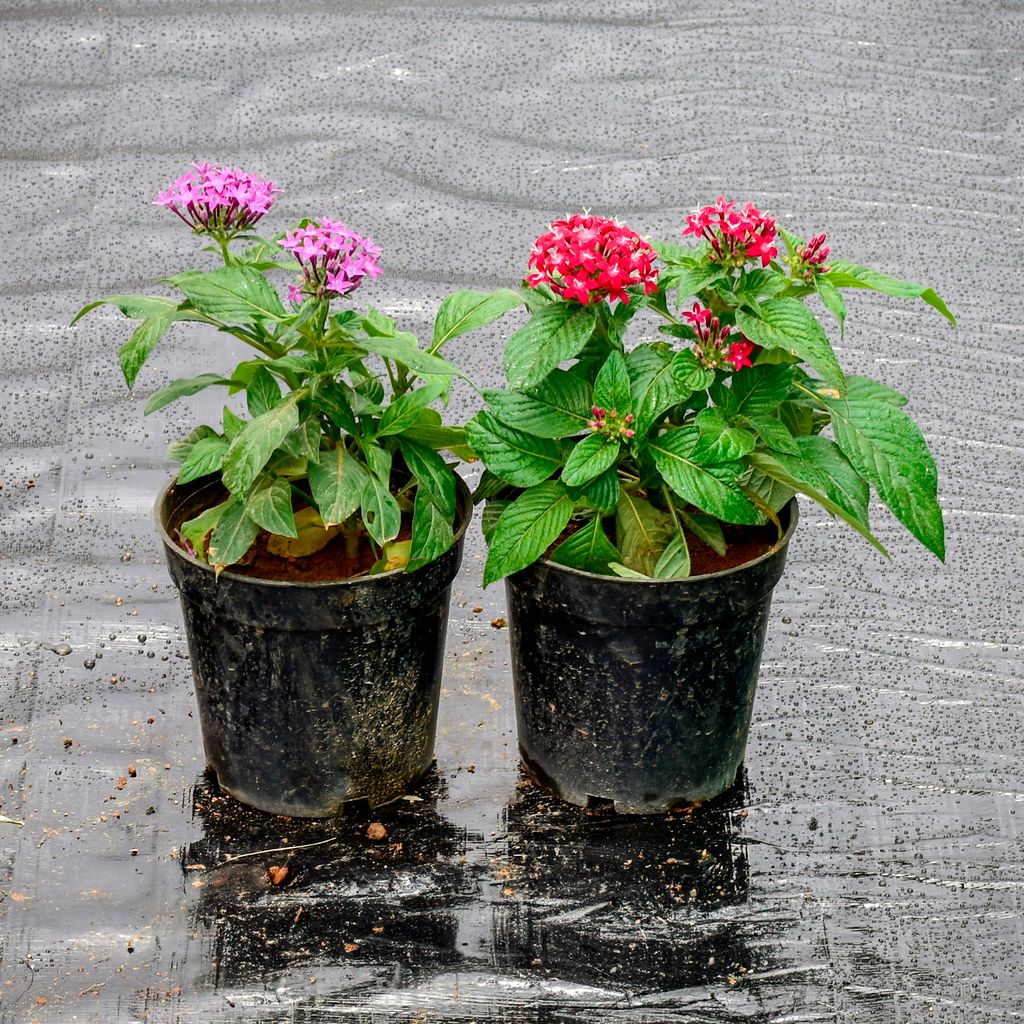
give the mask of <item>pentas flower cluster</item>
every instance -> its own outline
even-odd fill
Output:
[[[345,225],[323,218],[287,232],[281,246],[292,252],[303,270],[303,281],[298,285],[289,285],[287,299],[299,304],[307,294],[320,298],[345,295],[355,290],[366,275],[375,278],[383,272],[378,263],[382,250],[369,238],[364,238]]]
[[[691,310],[683,311],[682,315],[698,334],[699,341],[695,347],[698,358],[703,366],[708,369],[717,369],[725,363],[730,363],[735,371],[752,365],[750,357],[754,349],[753,344],[741,336],[738,340],[730,340],[732,331],[730,326],[721,324],[720,319],[714,315],[712,310],[695,302]]]
[[[194,230],[229,237],[250,228],[267,213],[282,190],[271,181],[262,179],[233,168],[221,168],[209,163],[192,164],[193,170],[181,176],[167,189],[158,193],[154,205],[167,207]]]
[[[758,261],[765,268],[778,253],[774,243],[777,231],[775,220],[755,207],[749,202],[739,211],[734,209],[736,204],[719,195],[716,205],[704,207],[686,218],[687,226],[681,234],[696,236],[705,240],[711,248],[710,260],[733,269],[742,268],[747,262]]]
[[[824,263],[830,252],[830,247],[823,244],[826,240],[826,233],[822,233],[811,238],[802,250],[790,256],[787,260],[795,275],[810,283],[817,274],[823,274],[828,272],[830,268]]]
[[[636,433],[630,426],[634,418],[632,414],[628,413],[620,417],[619,413],[614,409],[609,412],[599,406],[592,406],[592,413],[594,418],[588,421],[588,426],[592,432],[601,434],[609,440],[619,440],[632,438]]]
[[[559,296],[585,304],[597,303],[605,299],[629,303],[627,287],[641,285],[648,296],[656,290],[657,269],[653,266],[657,255],[651,246],[630,229],[613,220],[591,215],[577,214],[553,223],[549,232],[536,240],[527,264],[536,271],[527,277],[527,284],[533,288],[546,283]]]

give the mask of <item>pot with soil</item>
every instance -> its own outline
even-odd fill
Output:
[[[623,578],[584,571],[543,558],[505,579],[520,755],[528,773],[561,798],[579,806],[610,800],[620,813],[649,814],[704,801],[732,785],[744,756],[773,589],[783,570],[788,543],[798,520],[795,498],[783,510],[784,533],[781,539],[737,539],[729,553],[740,547],[759,552],[751,561],[674,580]],[[711,557],[702,568],[713,569],[727,560]]]
[[[842,328],[847,312],[839,288],[871,288],[892,296],[917,297],[953,319],[935,292],[846,262],[829,263],[824,233],[804,243],[750,203],[740,208],[723,198],[688,217],[683,235],[696,235],[697,248],[649,242],[615,220],[574,214],[537,239],[528,260],[528,320],[509,335],[503,358],[508,387],[483,390],[485,406],[467,425],[467,437],[486,467],[474,497],[487,502],[482,523],[488,546],[484,585],[506,578],[520,747],[527,771],[574,804],[609,799],[622,812],[651,813],[713,797],[731,784],[743,757],[770,602],[797,519],[796,493],[802,493],[851,525],[884,554],[868,523],[870,489],[928,549],[943,557],[943,526],[934,461],[900,394],[873,379],[843,374],[822,324],[802,301],[814,294]],[[625,340],[638,311],[647,338],[630,349]],[[779,260],[776,239],[789,253]]]
[[[364,570],[349,578],[317,579],[343,572],[352,560],[340,533],[316,554],[294,559],[268,554],[264,535],[252,560],[219,574],[175,541],[182,525],[221,498],[220,481],[206,479],[183,485],[171,484],[157,500],[156,517],[172,577],[179,591],[192,665],[206,758],[221,788],[241,801],[270,813],[317,818],[338,813],[345,802],[360,799],[376,805],[401,795],[429,770],[432,762],[451,585],[461,563],[463,538],[472,513],[467,488],[459,481],[456,541],[441,557],[412,572],[395,569],[371,575]]]

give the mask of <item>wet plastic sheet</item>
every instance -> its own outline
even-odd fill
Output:
[[[1022,1017],[1022,677],[1019,398],[1021,370],[1019,118],[1024,10],[1006,3],[822,5],[652,2],[272,4],[8,3],[0,9],[0,181],[6,230],[0,278],[4,400],[0,405],[0,815],[0,861],[0,1022],[302,1022],[899,1022],[1011,1021]],[[671,238],[685,210],[722,192],[769,209],[798,234],[827,229],[836,254],[934,285],[960,316],[956,332],[923,304],[852,294],[842,362],[906,392],[940,463],[950,554],[945,568],[914,547],[879,508],[874,520],[894,563],[806,504],[775,599],[742,784],[710,808],[642,823],[562,806],[523,783],[517,766],[502,587],[481,591],[482,543],[474,525],[454,594],[434,773],[414,799],[326,823],[299,823],[243,810],[207,785],[178,605],[151,524],[151,502],[171,473],[164,446],[219,401],[203,395],[145,420],[144,397],[176,375],[230,366],[241,353],[198,325],[176,325],[127,397],[115,366],[127,324],[112,310],[66,325],[87,298],[140,289],[183,266],[197,249],[180,223],[148,202],[193,158],[227,162],[273,177],[287,188],[272,223],[281,228],[307,214],[342,217],[383,245],[386,274],[361,296],[423,333],[446,290],[514,282],[547,221],[582,207],[621,217],[642,233]],[[498,383],[500,328],[459,341],[456,355],[480,387]],[[456,414],[475,401],[465,386],[453,396]]]

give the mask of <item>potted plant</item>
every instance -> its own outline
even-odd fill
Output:
[[[519,302],[518,294],[458,292],[441,304],[428,348],[377,309],[333,308],[381,272],[380,247],[340,222],[307,219],[274,240],[252,234],[281,191],[274,183],[233,169],[197,163],[155,200],[185,222],[222,260],[218,269],[184,271],[167,280],[180,297],[116,295],[88,304],[75,319],[106,302],[140,323],[119,353],[129,388],[165,331],[178,320],[210,325],[248,345],[255,353],[227,372],[216,370],[177,380],[148,397],[147,414],[213,386],[244,399],[244,409],[225,405],[220,423],[199,425],[170,448],[181,469],[156,503],[156,518],[172,577],[180,590],[207,758],[222,788],[244,802],[273,813],[312,817],[336,813],[345,801],[364,798],[374,805],[398,796],[431,765],[450,590],[471,513],[468,491],[439,451],[460,451],[464,432],[444,425],[434,405],[446,398],[457,368],[438,354],[445,343]],[[268,276],[290,269],[298,274],[282,299]]]
[[[750,203],[741,208],[721,198],[688,217],[684,231],[697,245],[650,244],[616,221],[580,214],[558,222],[534,244],[524,291],[531,318],[509,336],[503,359],[509,387],[483,391],[486,406],[467,425],[468,440],[487,467],[475,497],[487,501],[482,527],[489,546],[484,585],[506,577],[520,746],[526,769],[568,801],[612,800],[620,811],[653,813],[711,797],[731,785],[743,756],[770,602],[797,519],[796,492],[805,495],[851,525],[883,553],[868,524],[869,493],[872,489],[920,542],[943,558],[943,519],[936,498],[936,467],[920,431],[903,409],[904,397],[874,380],[842,372],[823,325],[805,302],[815,296],[843,333],[846,315],[842,289],[864,288],[921,299],[954,320],[935,292],[844,261],[830,261],[824,233],[803,242]],[[641,310],[662,335],[627,347],[627,329]]]

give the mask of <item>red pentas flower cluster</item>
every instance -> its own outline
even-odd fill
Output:
[[[653,266],[657,255],[652,247],[631,229],[613,220],[597,216],[576,214],[567,219],[554,222],[549,232],[536,240],[527,264],[536,271],[527,277],[527,284],[532,287],[547,283],[558,296],[585,304],[596,303],[605,299],[630,303],[626,287],[640,285],[649,296],[656,290],[657,269]]]
[[[731,268],[739,268],[749,261],[759,261],[765,268],[778,253],[774,243],[776,235],[776,223],[774,219],[756,208],[749,201],[739,212],[733,208],[737,205],[720,195],[715,206],[706,206],[686,218],[687,227],[683,230],[682,235],[694,235],[707,241],[711,248],[710,260]]]
[[[750,358],[754,348],[752,343],[741,336],[736,340],[732,340],[732,328],[728,325],[722,325],[719,318],[714,315],[712,310],[695,302],[691,310],[683,311],[682,315],[698,334],[698,341],[695,347],[697,356],[703,366],[708,369],[717,369],[725,363],[731,363],[735,371],[752,365]]]

